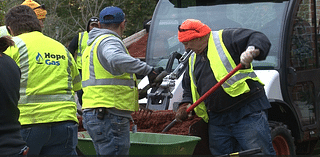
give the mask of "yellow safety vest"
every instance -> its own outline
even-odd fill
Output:
[[[84,51],[87,46],[87,41],[89,37],[88,36],[88,32],[86,31],[82,32],[79,33],[78,43],[77,56],[76,60],[78,68],[78,69],[82,69],[82,56]]]
[[[10,35],[6,27],[7,26],[1,26],[0,29],[0,37],[8,35],[9,37]]]
[[[82,76],[83,89],[84,93],[82,98],[83,100],[83,109],[88,108],[95,108],[99,107],[114,108],[121,110],[133,111],[137,111],[139,107],[138,102],[138,92],[137,87],[136,78],[135,74],[125,73],[119,76],[115,76],[108,72],[100,63],[98,59],[97,52],[98,46],[102,40],[109,37],[114,35],[109,34],[98,37],[93,44],[89,45],[88,46],[83,54],[83,58],[82,59],[83,63]],[[125,48],[124,44],[122,43],[124,48]]]
[[[208,44],[208,49],[207,56],[209,60],[211,68],[217,81],[221,80],[230,72],[237,66],[226,48],[223,42],[222,38],[222,34],[223,30],[218,31],[214,31],[210,33]],[[239,70],[230,78],[222,84],[222,87],[225,92],[232,97],[236,97],[251,90],[245,81],[249,79],[260,82],[263,86],[263,84],[254,72],[251,64],[251,69],[243,69]],[[191,84],[191,89],[193,101],[194,102],[200,98],[195,82],[196,82],[194,74],[194,67],[196,58],[195,52],[189,57],[189,72]],[[208,122],[208,117],[206,107],[203,101],[194,109],[196,113],[199,117],[203,117],[204,121]]]
[[[72,56],[62,44],[44,35],[40,32],[34,31],[35,32],[25,33],[13,38],[16,45],[10,47],[4,52],[12,58],[13,58],[21,70],[20,100],[18,106],[20,110],[20,115],[19,120],[22,125],[44,123],[58,122],[71,120],[72,121],[78,122],[76,114],[77,108],[74,98],[74,91],[81,90],[81,79],[75,62]],[[38,46],[44,44],[47,46]]]

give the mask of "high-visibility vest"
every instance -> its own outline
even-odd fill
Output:
[[[64,46],[58,42],[44,35],[40,32],[34,31],[35,32],[25,33],[13,38],[16,45],[10,47],[4,52],[12,58],[13,58],[21,70],[20,100],[18,106],[20,113],[19,122],[20,120],[21,125],[56,122],[67,121],[73,121],[78,122],[76,114],[77,108],[74,98],[74,91],[81,90],[81,79],[75,62],[72,56]]]
[[[209,38],[208,45],[208,49],[207,56],[210,63],[210,66],[217,81],[221,80],[230,72],[237,66],[225,46],[223,42],[222,37],[223,30],[218,31],[212,31]],[[249,79],[260,82],[263,86],[263,84],[254,72],[251,64],[251,68],[238,70],[232,77],[227,80],[221,85],[223,89],[226,93],[232,97],[236,97],[251,90],[245,81]],[[193,103],[200,98],[195,82],[196,82],[194,74],[194,67],[196,59],[195,52],[189,57],[189,72],[191,84],[191,88]],[[196,113],[199,117],[203,117],[204,121],[208,122],[208,117],[206,107],[203,101],[194,109]]]
[[[1,26],[0,29],[0,37],[8,35],[9,37],[10,35],[6,27],[7,26]]]
[[[83,60],[82,79],[83,89],[84,93],[82,98],[83,102],[82,108],[95,108],[99,107],[114,108],[121,110],[133,111],[137,111],[139,107],[138,102],[138,92],[137,87],[136,78],[135,74],[124,73],[123,75],[115,76],[108,72],[100,63],[98,59],[97,52],[98,46],[102,40],[109,37],[115,35],[109,34],[98,37],[91,45],[88,45],[83,55],[82,62]],[[124,44],[122,43],[123,47],[125,48]],[[128,51],[126,50],[128,54],[129,55]]]
[[[87,46],[87,41],[89,37],[88,36],[88,32],[86,31],[82,32],[79,33],[78,43],[77,56],[76,60],[78,68],[78,69],[82,69],[82,56],[84,51]]]

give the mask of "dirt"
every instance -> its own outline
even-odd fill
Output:
[[[141,132],[162,133],[162,130],[175,119],[175,112],[171,110],[158,110],[160,111],[155,111],[151,114],[146,114],[146,112],[140,112],[138,111],[133,113],[132,116],[137,126],[137,132]],[[169,131],[165,132],[167,134],[184,135],[188,135],[189,131],[189,127],[194,123],[200,120],[202,118],[197,117],[196,115],[192,115],[185,121],[181,122],[177,122]],[[132,131],[132,128],[133,124],[132,125],[132,122],[130,127]]]
[[[146,48],[148,36],[148,33],[146,34],[137,41],[133,43],[129,46],[127,48],[129,52],[132,57],[137,58],[144,59],[146,54]]]
[[[139,112],[139,111],[132,113],[132,116],[136,125],[137,125],[137,131],[140,132],[161,133],[164,128],[172,122],[175,118],[175,112],[171,110],[160,110],[158,111],[154,111],[150,114],[151,113],[147,114],[147,112]],[[188,135],[190,126],[201,119],[197,116],[196,115],[192,115],[185,121],[181,122],[177,122],[169,131],[165,132],[165,134],[186,135]],[[83,128],[82,121],[82,117],[78,115],[79,124],[78,131],[87,131]],[[132,132],[132,128],[133,124],[131,120],[130,125],[130,129]]]

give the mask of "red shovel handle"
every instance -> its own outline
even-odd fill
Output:
[[[209,90],[203,95],[193,104],[189,107],[188,108],[186,111],[188,113],[192,110],[204,100],[211,94],[219,87],[228,79],[236,72],[243,67],[241,63],[239,64],[230,72],[221,80],[216,84]]]

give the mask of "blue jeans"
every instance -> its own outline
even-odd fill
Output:
[[[61,122],[59,123],[38,124],[36,125],[22,128],[20,132],[24,141],[26,141],[27,145],[30,149],[29,150],[28,155],[77,155],[76,150],[76,146],[78,141],[77,137],[78,131],[78,124],[74,122]]]
[[[97,118],[97,113],[95,109],[87,111],[84,111],[83,116],[83,125],[89,134],[92,139],[97,155],[129,155],[130,141],[130,119],[125,117],[117,116],[109,113],[105,114],[104,119],[101,120]]]
[[[254,155],[276,155],[275,151],[272,144],[269,126],[267,119],[266,113],[264,111],[260,111],[249,115],[240,120],[239,122],[227,125],[221,125],[217,126],[209,123],[208,127],[209,135],[209,144],[210,150],[213,155],[221,155],[228,154],[241,151],[241,150],[245,150],[257,148],[261,148],[262,152]]]

